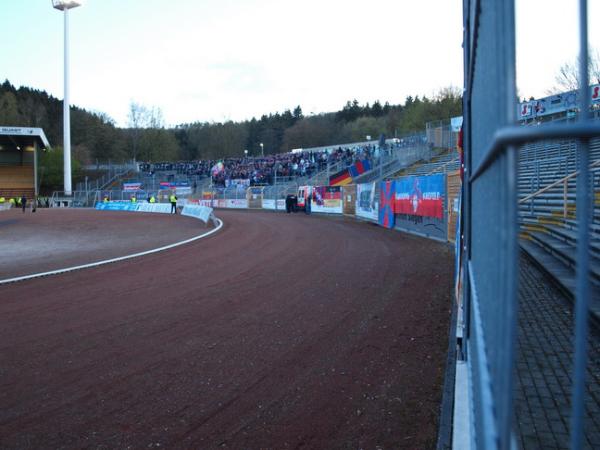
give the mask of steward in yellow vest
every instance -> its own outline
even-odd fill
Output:
[[[171,205],[171,213],[177,214],[177,198],[175,194],[171,194],[169,198]]]

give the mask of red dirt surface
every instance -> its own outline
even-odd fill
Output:
[[[165,214],[138,213],[88,210],[83,214],[81,210],[53,208],[49,209],[38,209],[36,213],[28,211],[24,214],[19,208],[0,212],[0,247],[2,251],[0,262],[0,279],[59,269],[135,253],[166,245],[205,233],[206,227],[198,219]]]
[[[0,286],[0,448],[233,448],[237,449],[282,448],[422,449],[435,447],[450,315],[452,266],[451,250],[442,244],[347,219],[270,213],[218,211],[226,226],[213,236],[180,247],[137,259],[70,273]],[[119,233],[140,234],[138,214],[126,215],[127,223],[115,221],[109,212],[77,211],[70,219],[82,224],[94,216],[94,222]],[[41,222],[40,229],[48,232],[53,225]],[[88,253],[89,262],[99,259],[96,252]]]

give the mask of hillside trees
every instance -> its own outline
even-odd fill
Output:
[[[42,191],[46,192],[50,192],[54,190],[62,190],[64,178],[63,147],[57,146],[50,151],[43,152],[40,157],[39,175]],[[72,175],[73,179],[77,179],[81,177],[81,166],[78,160],[72,154],[71,163]]]
[[[362,105],[355,99],[347,101],[340,111],[305,116],[300,105],[293,108],[238,122],[195,122],[167,128],[160,109],[131,101],[126,128],[117,127],[109,116],[101,112],[89,111],[75,106],[71,106],[71,126],[73,154],[82,163],[110,160],[116,162],[134,159],[148,161],[211,159],[243,156],[245,148],[250,155],[260,155],[263,142],[265,155],[296,149],[332,145],[364,140],[368,134],[375,140],[382,132],[388,136],[399,136],[425,130],[425,122],[450,118],[461,114],[461,90],[449,87],[441,90],[431,97],[407,96],[403,104],[392,104],[378,100]],[[0,85],[0,125],[42,127],[52,146],[62,145],[62,102],[43,91],[24,87],[16,88],[7,81]]]
[[[546,92],[550,95],[557,94],[563,92],[575,90],[579,89],[579,84],[580,80],[579,73],[579,68],[580,60],[579,57],[573,62],[569,62],[565,63],[559,68],[558,72],[555,76],[555,85]],[[595,84],[600,83],[600,54],[597,49],[590,51],[588,58],[588,68],[589,84]]]

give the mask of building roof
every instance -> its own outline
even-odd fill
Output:
[[[36,143],[39,149],[49,149],[50,145],[42,129],[40,128],[18,127],[4,127],[0,126],[0,150],[19,150],[22,148],[34,147]]]

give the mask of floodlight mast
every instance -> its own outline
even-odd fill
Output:
[[[63,112],[63,135],[64,169],[64,191],[67,196],[72,195],[71,149],[70,128],[70,114],[69,91],[69,63],[68,10],[82,5],[82,1],[66,0],[52,0],[53,7],[64,12],[64,89]]]

